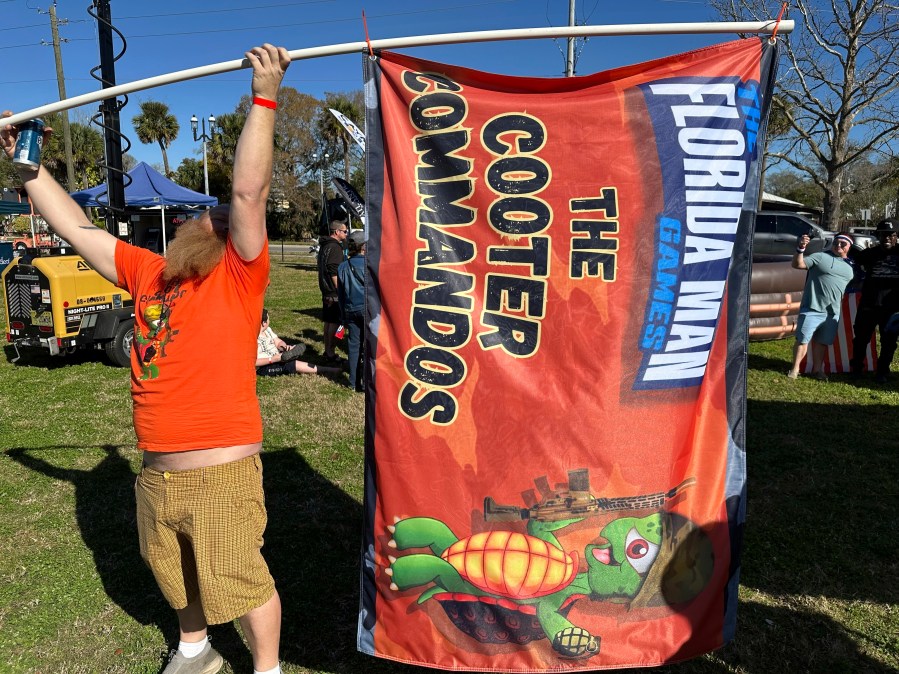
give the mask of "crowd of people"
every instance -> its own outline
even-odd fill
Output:
[[[861,294],[854,322],[850,371],[854,379],[863,375],[867,349],[877,329],[879,346],[875,376],[876,383],[886,383],[890,376],[890,369],[899,337],[899,247],[896,242],[899,229],[894,220],[886,219],[878,223],[874,231],[879,243],[864,249],[854,249],[852,237],[844,234],[835,235],[830,250],[805,256],[805,249],[811,239],[806,235],[799,237],[792,265],[795,269],[808,270],[797,322],[792,366],[786,375],[793,380],[799,376],[801,364],[810,350],[812,376],[822,380],[827,379],[824,362],[827,347],[833,344],[837,334],[843,297],[848,286],[855,280],[861,280]]]

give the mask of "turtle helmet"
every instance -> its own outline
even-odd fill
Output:
[[[892,234],[899,233],[899,228],[894,221],[889,219],[885,219],[878,223],[875,229],[875,233],[880,234]]]

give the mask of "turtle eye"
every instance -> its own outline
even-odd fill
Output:
[[[649,552],[648,542],[643,539],[637,539],[628,544],[626,553],[629,558],[634,559],[641,559]]]
[[[631,565],[637,572],[642,574],[647,572],[656,558],[659,550],[659,546],[647,540],[633,527],[627,534],[625,542],[625,553],[628,560]]]

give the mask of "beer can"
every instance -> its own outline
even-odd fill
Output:
[[[35,170],[40,166],[40,155],[43,142],[44,122],[38,118],[18,125],[18,135],[13,158],[15,164]]]

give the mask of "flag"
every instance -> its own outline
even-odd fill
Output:
[[[365,150],[365,137],[362,131],[347,117],[337,110],[329,108],[330,111],[341,124],[363,151]]]
[[[598,74],[566,79],[507,77],[383,52],[365,60],[367,101],[366,408],[364,530],[358,649],[375,656],[442,669],[499,672],[584,670],[660,665],[705,653],[733,639],[745,504],[745,415],[751,231],[776,49],[766,38],[741,40]]]
[[[354,213],[359,219],[364,221],[365,217],[365,206],[364,201],[352,185],[344,179],[336,177],[332,177],[332,182],[337,192],[343,199],[350,212]]]
[[[850,360],[852,356],[853,338],[853,328],[862,292],[847,292],[842,299],[840,317],[836,335],[834,342],[824,350],[824,370],[828,373],[847,373],[851,371]],[[875,371],[877,362],[877,336],[873,333],[867,345],[861,368],[870,372]],[[814,370],[812,360],[808,355],[800,362],[800,371],[810,375]]]

